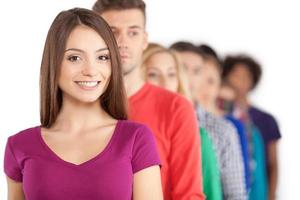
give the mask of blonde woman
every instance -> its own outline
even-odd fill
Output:
[[[188,84],[186,76],[184,70],[180,64],[180,62],[175,52],[160,45],[155,43],[149,43],[148,48],[144,51],[143,56],[142,68],[143,76],[146,81],[158,86],[162,87],[173,92],[178,93],[182,95],[191,100],[191,96],[188,88]]]

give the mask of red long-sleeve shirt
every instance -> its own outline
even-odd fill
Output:
[[[163,192],[164,192],[164,200],[188,200],[205,199],[205,196],[203,192],[200,146],[200,138],[198,133],[198,129],[196,115],[191,104],[184,98],[176,94],[146,83],[138,92],[129,98],[129,107],[130,119],[148,125],[154,133],[162,165],[161,171]]]

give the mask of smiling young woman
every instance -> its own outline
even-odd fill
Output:
[[[100,16],[89,10],[79,8],[75,8],[58,14],[51,26],[46,41],[41,65],[40,82],[41,106],[40,111],[41,125],[24,130],[8,138],[5,154],[4,169],[7,176],[8,190],[8,199],[29,199],[33,200],[44,199],[54,200],[67,199],[77,200],[82,199],[135,199],[134,194],[139,194],[147,199],[162,199],[162,193],[159,166],[160,162],[156,147],[154,138],[150,130],[144,125],[127,120],[126,98],[123,83],[120,57],[115,39],[108,25]]]

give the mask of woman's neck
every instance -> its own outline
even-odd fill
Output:
[[[236,102],[237,106],[238,106],[243,109],[248,109],[249,105],[249,102],[246,96],[239,96],[236,98]]]
[[[100,105],[100,102],[98,101],[91,103],[80,103],[72,101],[64,101],[60,112],[58,116],[56,121],[50,129],[54,129],[65,130],[66,132],[73,133],[81,132],[81,130],[87,130],[92,129],[96,127],[104,126],[111,123],[115,123],[113,122],[117,121],[107,114]]]

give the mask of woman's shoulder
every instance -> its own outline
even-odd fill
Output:
[[[249,109],[250,115],[254,116],[253,115],[256,117],[256,116],[260,118],[268,119],[269,120],[273,120],[274,118],[272,114],[262,109],[255,106],[251,106]]]
[[[120,126],[123,131],[126,130],[131,131],[129,132],[135,131],[140,132],[140,131],[144,132],[142,131],[150,129],[148,127],[148,126],[142,123],[130,120],[119,120]]]
[[[39,131],[40,130],[40,126],[34,126],[36,127],[31,127],[20,131],[8,137],[8,142],[10,142],[12,146],[13,144],[20,145],[27,143],[28,141],[32,141],[33,138],[37,136],[36,135]]]
[[[129,120],[122,120],[118,122],[120,123],[119,127],[119,132],[121,132],[123,137],[125,137],[128,139],[130,138],[134,140],[135,141],[140,139],[141,138],[149,138],[154,137],[153,133],[150,128],[146,125],[141,123]]]

